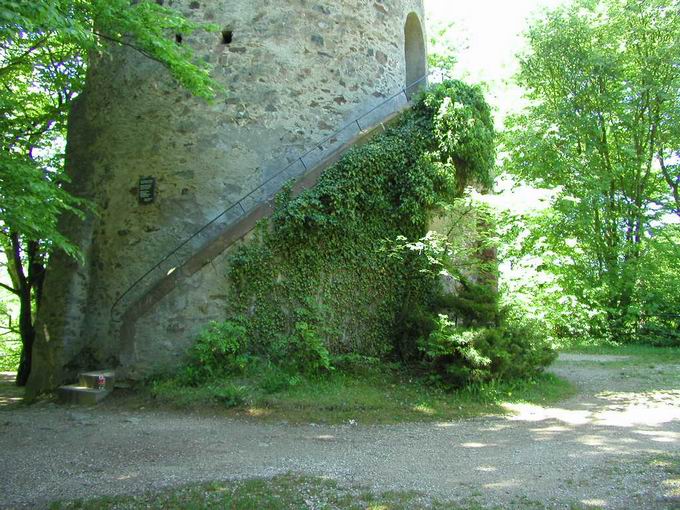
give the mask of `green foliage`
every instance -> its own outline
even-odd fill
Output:
[[[488,367],[490,363],[490,359],[480,354],[475,345],[488,331],[483,329],[467,329],[457,328],[454,323],[444,314],[440,314],[435,324],[435,328],[426,339],[421,342],[420,348],[425,355],[425,359],[433,364],[436,372],[445,382],[457,386],[462,386],[470,382],[481,381],[488,377]]]
[[[456,32],[454,24],[450,23],[444,26],[437,20],[432,19],[428,21],[428,32],[435,35],[430,37],[428,48],[428,67],[431,72],[439,73],[444,77],[449,79],[457,61],[456,55],[460,42],[456,41],[454,36]]]
[[[509,412],[501,404],[507,402],[529,402],[544,406],[574,394],[574,386],[548,372],[529,378],[506,380],[493,380],[471,384],[463,388],[453,388],[433,383],[423,375],[422,367],[405,365],[358,355],[345,355],[334,358],[335,370],[321,377],[309,378],[294,376],[272,364],[263,364],[253,368],[245,376],[213,381],[197,387],[183,385],[176,379],[168,379],[143,385],[142,392],[150,388],[153,401],[143,400],[146,405],[174,406],[191,410],[209,410],[211,414],[222,411],[228,416],[249,416],[276,422],[346,424],[350,420],[357,420],[361,425],[427,421],[432,422],[450,421],[460,418]],[[244,403],[232,409],[217,397],[223,391],[238,391]],[[138,406],[140,400],[135,400],[133,405]]]
[[[36,0],[32,1],[7,1],[0,8],[0,80],[3,86],[0,90],[0,139],[3,149],[0,155],[0,226],[5,234],[11,229],[32,240],[43,239],[75,256],[76,250],[57,228],[57,219],[62,212],[78,213],[85,203],[63,190],[67,179],[63,172],[63,145],[68,111],[73,100],[82,91],[88,62],[105,54],[112,46],[128,46],[166,66],[177,80],[197,95],[208,98],[214,95],[216,86],[205,63],[194,63],[190,47],[175,45],[173,33],[189,33],[201,27],[185,19],[176,11],[149,1],[143,1],[131,6],[129,0]]]
[[[201,406],[218,406],[222,408],[233,408],[245,405],[250,401],[251,396],[248,388],[244,385],[222,380],[213,380],[204,382],[199,385],[188,385],[186,380],[181,377],[156,380],[149,382],[151,396],[158,402],[164,404],[169,404],[178,408],[187,408]]]
[[[423,109],[433,120],[433,134],[437,144],[438,161],[444,165],[454,165],[458,182],[459,190],[466,185],[480,184],[488,188],[492,183],[492,174],[490,170],[494,167],[496,155],[495,146],[495,133],[490,109],[484,98],[482,91],[478,86],[471,87],[459,81],[451,81],[447,87],[435,87],[427,93],[417,108]]]
[[[447,310],[457,324],[470,327],[498,326],[500,319],[498,305],[498,292],[489,285],[476,284],[463,280],[460,289],[455,293],[439,297],[438,308]]]
[[[395,320],[394,345],[396,355],[403,361],[409,363],[416,361],[420,358],[421,353],[418,348],[418,341],[423,338],[427,338],[436,327],[436,319],[431,311],[425,304],[415,301],[409,300],[405,300],[398,312]]]
[[[193,93],[204,98],[214,97],[217,87],[205,62],[195,60],[189,46],[175,44],[174,34],[209,28],[188,21],[177,11],[150,0],[3,0],[0,4],[0,127],[0,249],[5,253],[12,285],[10,290],[21,298],[20,331],[23,347],[17,383],[24,386],[30,373],[32,345],[35,337],[34,316],[39,306],[47,259],[53,250],[57,249],[79,259],[78,247],[60,231],[60,220],[79,221],[90,208],[90,203],[68,193],[68,178],[64,170],[64,145],[68,113],[73,102],[83,90],[88,65],[94,61],[106,66],[103,61],[110,50],[125,47],[165,66],[171,76]]]
[[[426,236],[428,223],[435,208],[452,201],[469,182],[464,180],[472,174],[487,180],[493,157],[493,127],[479,89],[451,81],[425,93],[414,110],[406,113],[382,135],[351,151],[338,163],[324,172],[317,185],[294,198],[284,191],[277,200],[277,210],[267,224],[259,230],[257,239],[243,246],[232,258],[230,277],[233,283],[233,312],[246,317],[256,353],[270,354],[272,338],[295,338],[287,343],[294,345],[300,340],[299,322],[303,322],[321,338],[331,354],[353,353],[381,357],[395,349],[396,316],[406,303],[426,302],[433,291],[441,263],[436,260],[447,248],[442,242]],[[476,157],[479,151],[465,149],[465,137],[454,142],[442,136],[440,118],[447,117],[447,108],[469,101],[475,104],[465,112],[473,118],[475,125],[485,126],[485,143],[486,159]]]
[[[289,186],[277,197],[277,209],[271,219],[259,228],[256,238],[240,248],[231,261],[232,313],[244,318],[250,352],[257,360],[261,387],[280,392],[303,383],[301,378],[330,372],[333,354],[351,365],[350,357],[385,360],[387,355],[396,356],[402,361],[436,372],[445,383],[455,386],[534,374],[552,359],[530,327],[520,328],[501,318],[495,291],[489,283],[496,280],[492,270],[478,271],[489,257],[487,240],[452,242],[447,236],[426,231],[435,211],[450,210],[468,184],[490,184],[494,155],[491,116],[479,89],[459,82],[447,82],[423,94],[416,106],[382,135],[357,148],[324,173],[316,186],[292,198]],[[466,219],[483,238],[493,230],[493,221],[485,211]],[[445,296],[441,287],[442,276],[464,283],[457,294]],[[467,282],[463,275],[467,270],[484,279],[479,285]],[[479,265],[457,266],[465,259],[481,259]],[[470,214],[468,204],[459,204],[461,214]],[[229,354],[233,357],[242,351],[233,349]],[[208,342],[210,354],[215,341]]]
[[[245,388],[233,385],[227,385],[225,386],[217,387],[212,392],[213,399],[226,408],[236,407],[242,405],[246,402],[246,393]]]
[[[489,283],[495,280],[493,272],[476,272],[477,266],[457,267],[463,255],[489,259],[487,241],[451,242],[447,236],[426,231],[435,212],[453,204],[468,184],[489,184],[494,159],[493,132],[489,110],[477,88],[449,81],[423,94],[416,106],[383,134],[352,151],[324,173],[316,186],[292,198],[289,186],[277,197],[277,209],[269,221],[259,227],[256,238],[240,247],[231,260],[231,313],[243,318],[239,332],[251,343],[233,342],[233,326],[229,321],[224,332],[213,326],[194,349],[192,366],[206,366],[209,371],[215,362],[228,368],[245,352],[251,355],[248,373],[258,378],[260,388],[268,392],[282,392],[304,383],[305,378],[331,372],[333,354],[352,367],[354,358],[386,360],[388,355],[438,373],[442,381],[454,386],[534,374],[552,359],[530,327],[520,328],[501,318],[496,293]],[[458,295],[444,297],[440,280],[442,276],[464,282]],[[493,230],[491,218],[483,212],[468,219],[477,232]],[[475,273],[485,281],[475,285],[464,280],[464,271]],[[216,340],[211,334],[231,337]],[[215,358],[215,351],[228,357]],[[444,311],[456,318],[457,326]]]
[[[271,347],[271,355],[278,365],[285,367],[294,373],[299,373],[307,375],[315,375],[332,370],[333,368],[330,354],[316,327],[305,322],[295,322],[292,334],[279,336],[273,343]]]
[[[182,378],[187,384],[194,385],[202,383],[210,379],[217,378],[227,374],[241,373],[250,364],[251,358],[248,353],[249,345],[246,328],[237,321],[226,321],[220,323],[212,322],[202,333],[194,344],[189,354],[190,361],[185,370]]]
[[[8,371],[12,372],[16,371],[19,364],[21,345],[20,341],[16,340],[7,340],[3,337],[0,337],[0,371]]]
[[[663,323],[651,316],[671,307],[680,295],[677,286],[660,284],[658,293],[648,282],[664,280],[669,275],[667,268],[678,263],[678,238],[669,216],[678,212],[677,189],[680,180],[675,163],[680,149],[680,67],[676,66],[680,58],[678,2],[674,0],[631,1],[623,0],[583,0],[554,10],[533,25],[526,34],[530,49],[522,58],[518,81],[526,90],[530,105],[524,113],[510,119],[504,139],[509,156],[505,166],[515,177],[536,186],[557,189],[557,194],[550,210],[533,217],[517,219],[521,246],[516,263],[533,263],[523,255],[540,259],[535,280],[525,291],[551,324],[555,336],[603,338],[613,341],[642,340],[660,334],[650,330]],[[669,322],[660,336],[671,335],[675,325]]]
[[[425,362],[432,370],[438,380],[456,387],[496,380],[510,380],[537,376],[542,369],[554,361],[556,354],[541,332],[537,330],[537,324],[526,321],[512,320],[506,315],[497,327],[474,328],[458,326],[446,315],[440,314],[436,322],[436,326],[429,336],[421,340],[420,347],[425,356]]]
[[[15,311],[17,304],[3,289],[0,289],[0,371],[16,371],[19,363],[21,345]],[[2,266],[0,266],[0,271],[2,271]]]

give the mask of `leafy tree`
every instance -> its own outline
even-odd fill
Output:
[[[603,315],[603,333],[617,339],[627,338],[636,332],[641,308],[649,304],[641,290],[663,251],[655,248],[668,228],[669,215],[679,214],[678,187],[680,176],[677,160],[680,149],[680,3],[676,0],[580,0],[550,12],[527,30],[528,52],[521,58],[518,79],[531,103],[524,113],[509,119],[505,138],[508,155],[506,168],[517,177],[536,185],[560,190],[551,210],[531,224],[533,234],[525,238],[525,252],[543,253],[543,264],[555,277],[554,284],[588,310],[587,316]]]
[[[439,73],[445,79],[452,79],[452,72],[457,62],[456,54],[458,50],[458,44],[456,43],[452,34],[455,28],[455,24],[451,23],[443,25],[436,20],[428,20],[428,23],[433,30],[434,35],[430,37],[429,43],[428,60],[428,66],[430,70]],[[436,28],[432,25],[438,25]]]
[[[51,250],[60,249],[77,258],[78,251],[58,229],[58,218],[65,212],[81,215],[87,204],[63,190],[68,178],[63,170],[63,148],[69,107],[83,88],[88,62],[94,58],[101,58],[111,46],[127,46],[164,65],[175,79],[197,95],[208,98],[216,92],[207,65],[193,63],[191,50],[186,46],[175,44],[175,33],[188,33],[201,27],[186,20],[177,12],[150,1],[132,2],[125,0],[0,0],[0,144],[0,247],[6,255],[11,284],[0,284],[20,299],[19,325],[23,346],[17,381],[21,385],[25,384],[30,370],[32,345],[35,334],[33,322],[40,300],[46,262]]]

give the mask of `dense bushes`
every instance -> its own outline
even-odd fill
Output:
[[[293,333],[289,335],[280,335],[271,344],[266,356],[256,354],[250,347],[244,319],[236,319],[223,322],[212,322],[201,334],[189,353],[189,362],[185,367],[180,379],[187,385],[199,385],[211,380],[232,376],[238,376],[261,369],[263,365],[273,365],[291,375],[298,374],[313,376],[333,369],[330,353],[315,327],[303,322],[296,323]]]
[[[530,324],[512,321],[504,318],[498,326],[475,328],[457,326],[446,315],[442,314],[437,318],[434,330],[420,342],[420,348],[424,356],[424,363],[434,379],[453,386],[462,386],[470,383],[487,381],[495,379],[511,379],[536,376],[542,368],[554,361],[555,353],[542,335]]]

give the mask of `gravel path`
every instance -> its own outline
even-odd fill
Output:
[[[577,383],[580,395],[551,408],[515,405],[513,416],[494,416],[439,424],[303,426],[249,422],[221,418],[140,411],[123,413],[105,409],[71,409],[49,405],[0,409],[0,507],[33,508],[44,506],[51,500],[142,492],[190,482],[270,476],[288,472],[327,476],[345,482],[372,486],[378,490],[418,490],[440,498],[458,500],[473,497],[486,504],[524,509],[528,501],[539,501],[549,508],[569,508],[571,504],[618,509],[657,509],[680,508],[680,500],[669,497],[668,475],[650,460],[665,454],[677,455],[680,438],[680,413],[679,366],[666,365],[625,368],[607,363],[605,359],[584,356],[561,358],[551,370]]]

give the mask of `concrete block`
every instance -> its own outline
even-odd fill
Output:
[[[103,370],[99,371],[93,371],[79,374],[79,385],[82,386],[93,389],[104,389],[110,391],[114,390],[115,376],[115,371],[111,370]],[[103,385],[99,382],[102,377]]]
[[[90,405],[95,405],[111,393],[109,390],[102,390],[90,388],[76,384],[58,387],[57,394],[59,402],[67,404]]]

